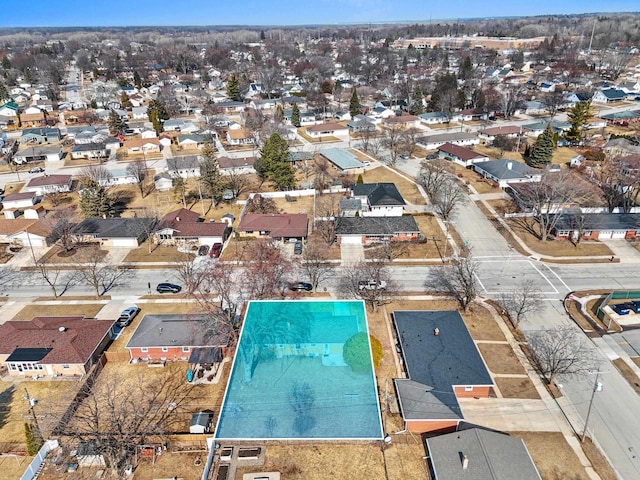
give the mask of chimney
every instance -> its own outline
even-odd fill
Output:
[[[434,330],[434,336],[439,336],[440,331],[439,328],[436,327]]]
[[[462,459],[462,468],[463,470],[467,470],[468,468],[469,460],[467,455],[465,454],[463,454]]]
[[[507,168],[508,170],[512,170],[513,163],[510,160],[507,164]]]

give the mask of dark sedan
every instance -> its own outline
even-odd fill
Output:
[[[178,293],[181,291],[182,287],[178,285],[169,283],[161,283],[157,285],[156,290],[159,293]]]

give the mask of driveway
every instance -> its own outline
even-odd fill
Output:
[[[608,239],[604,240],[599,240],[604,244],[614,253],[614,255],[620,259],[620,263],[640,263],[640,252],[630,244],[627,240],[621,239]]]
[[[361,261],[365,260],[364,252],[364,248],[362,244],[346,244],[342,243],[340,247],[341,255],[341,265],[344,266],[352,265]]]

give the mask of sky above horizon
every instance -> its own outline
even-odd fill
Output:
[[[161,0],[134,0],[130,2],[107,2],[103,0],[66,0],[26,2],[22,0],[3,0],[0,27],[161,26],[208,25],[291,25],[398,22],[409,21],[414,22],[447,19],[506,16],[523,16],[603,12],[619,12],[640,11],[640,2],[636,0],[613,0],[606,2],[590,0],[549,0],[504,2],[500,1],[459,0],[455,2],[432,2],[426,0],[316,0],[309,3],[298,0],[246,0],[234,2],[211,0],[180,0],[168,2]]]

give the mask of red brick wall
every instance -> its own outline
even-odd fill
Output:
[[[406,420],[406,426],[408,431],[415,433],[438,432],[445,433],[454,432],[456,429],[458,424],[458,420],[443,420],[439,421],[419,420]]]
[[[457,398],[469,398],[473,397],[484,398],[488,398],[490,394],[491,390],[491,386],[475,386],[472,391],[465,391],[465,386],[455,386],[454,389]]]
[[[130,348],[130,355],[132,360],[139,358],[142,359],[159,360],[164,358],[168,361],[181,360],[183,356],[187,361],[191,352],[183,352],[181,347],[168,347],[167,352],[163,352],[161,347],[156,347],[154,348],[150,347],[147,352],[143,352],[141,348]]]

